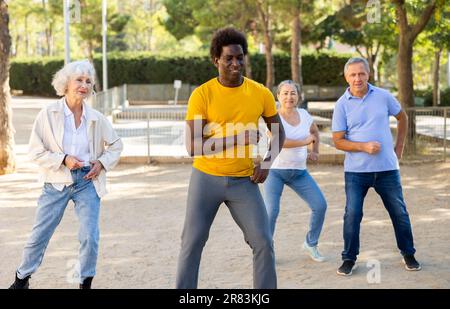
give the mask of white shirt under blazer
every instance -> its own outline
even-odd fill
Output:
[[[78,128],[76,128],[74,116],[73,112],[69,108],[65,100],[64,109],[64,116],[65,114],[64,125],[63,148],[65,154],[75,157],[84,162],[84,166],[89,166],[89,144],[87,131],[86,118],[86,110],[84,107],[82,111],[81,122]]]
[[[62,98],[56,102],[44,107],[38,114],[34,123],[29,142],[29,158],[39,166],[39,181],[48,183],[69,185],[73,183],[71,172],[63,163],[65,155],[64,145],[65,119],[65,115],[64,108],[66,99]],[[123,149],[123,144],[121,140],[106,117],[83,102],[83,109],[85,114],[89,153],[89,161],[99,160],[104,167],[97,178],[92,180],[99,197],[103,196],[107,193],[106,186],[106,172],[113,168],[119,161],[121,153]]]

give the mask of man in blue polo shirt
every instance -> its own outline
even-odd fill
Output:
[[[359,236],[360,232],[360,225],[363,215],[363,202],[369,188],[373,187],[381,198],[390,216],[395,232],[398,247],[403,257],[403,261],[407,270],[420,270],[421,266],[416,260],[414,256],[415,251],[410,220],[403,197],[398,162],[402,155],[408,120],[398,101],[387,91],[369,84],[369,67],[367,61],[362,58],[352,58],[345,64],[344,74],[349,87],[337,102],[334,110],[332,124],[333,138],[336,148],[346,152],[344,165],[346,201],[343,232],[344,240],[344,249],[342,253],[343,265],[336,271],[340,275],[350,276],[356,267],[356,262],[360,244]],[[389,124],[389,116],[394,116],[397,120],[397,139],[394,146]]]

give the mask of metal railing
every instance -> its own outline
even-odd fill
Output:
[[[93,108],[101,112],[106,116],[112,116],[116,110],[116,112],[121,111],[128,107],[127,90],[127,86],[125,83],[124,85],[107,89],[108,90],[97,93],[91,97],[91,104]]]
[[[404,154],[403,162],[414,161],[445,161],[450,159],[450,153],[447,148],[450,142],[450,107],[423,107],[421,108],[407,108],[406,111],[408,118],[409,125]],[[319,127],[321,135],[321,141],[329,145],[333,145],[331,138],[330,128],[333,110],[309,110],[310,114],[314,116],[316,123]],[[395,117],[390,117],[390,125],[394,140],[397,133],[397,122]],[[333,146],[334,152],[336,150]]]
[[[146,157],[149,163],[152,157],[164,157],[181,158],[188,157],[184,144],[186,105],[155,105],[142,107],[130,106],[127,99],[127,84],[98,94],[93,101],[93,107],[109,117],[114,127],[123,140],[125,145],[123,156],[130,157]],[[406,110],[409,118],[409,122],[414,124],[408,131],[408,135],[403,162],[414,161],[437,161],[448,160],[450,156],[448,149],[450,138],[450,107],[426,107],[422,108],[410,108]],[[327,158],[326,162],[342,162],[344,152],[335,149],[332,139],[331,124],[333,109],[308,109],[320,131],[320,153],[322,158]],[[263,137],[254,151],[254,156],[263,156],[267,148],[267,141]],[[390,120],[392,133],[395,139],[397,127],[396,119],[392,116]],[[260,131],[264,133],[266,127],[261,118],[259,124]]]
[[[119,107],[122,103],[132,105],[165,105],[174,100],[176,94],[173,84],[125,84],[99,93],[93,98],[93,106],[98,109],[103,109],[115,107]],[[345,87],[320,86],[314,85],[303,85],[305,99],[308,101],[314,100],[318,101],[331,100],[335,100],[345,91]],[[186,104],[192,92],[198,86],[189,84],[183,83],[178,94],[178,104]],[[271,91],[276,94],[276,86]]]
[[[409,125],[406,148],[405,151],[405,159],[410,160],[436,161],[441,160],[445,161],[450,158],[450,153],[447,148],[450,141],[450,107],[424,107],[420,108],[409,108],[405,110],[408,116]]]

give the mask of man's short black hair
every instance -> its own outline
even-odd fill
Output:
[[[248,49],[248,44],[245,35],[241,32],[232,27],[228,27],[217,30],[214,34],[211,42],[210,53],[213,62],[215,58],[220,58],[222,51],[223,46],[234,45],[241,45],[244,55],[247,55]]]

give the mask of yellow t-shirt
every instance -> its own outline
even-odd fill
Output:
[[[187,111],[186,120],[206,119],[207,124],[203,132],[203,136],[217,138],[235,135],[247,129],[257,129],[260,116],[269,117],[275,116],[277,112],[273,94],[261,84],[246,78],[239,87],[226,87],[220,84],[217,78],[213,78],[195,89],[189,99]],[[242,177],[253,175],[252,146],[236,146],[221,152],[210,155],[198,156],[194,158],[193,166],[199,170],[210,175]]]

